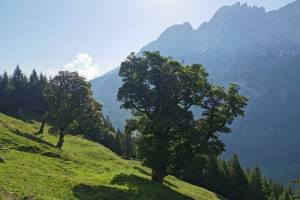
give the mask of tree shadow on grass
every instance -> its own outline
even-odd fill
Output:
[[[83,200],[144,200],[191,200],[192,198],[186,196],[175,191],[164,185],[159,184],[149,180],[132,174],[130,175],[122,174],[118,174],[120,175],[115,176],[111,182],[112,187],[106,186],[98,186],[82,184],[76,185],[73,189],[73,193],[78,199]],[[117,186],[126,186],[122,188]]]
[[[16,129],[14,130],[12,130],[12,132],[19,136],[20,136],[33,141],[38,143],[47,145],[53,147],[55,147],[55,145],[51,144],[51,143],[44,140],[40,138],[35,136],[35,135],[23,132],[19,131],[21,130]]]
[[[147,176],[151,176],[151,173],[140,167],[134,166],[136,167],[132,167],[137,170],[141,173]],[[171,187],[173,187],[177,188],[177,186],[165,179],[164,182],[165,184]]]
[[[133,168],[137,170],[141,173],[148,176],[151,176],[151,173],[145,170],[140,167],[134,166]]]

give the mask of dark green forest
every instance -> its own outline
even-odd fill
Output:
[[[199,64],[187,65],[163,56],[158,52],[144,52],[143,56],[137,56],[132,52],[121,65],[119,73],[123,83],[119,90],[117,98],[122,103],[121,108],[132,111],[132,118],[127,120],[123,131],[114,128],[108,116],[104,116],[102,112],[102,105],[94,99],[90,83],[76,72],[61,71],[56,76],[49,78],[42,74],[38,74],[35,70],[27,77],[18,65],[12,74],[3,73],[0,77],[0,112],[10,115],[23,120],[35,120],[40,122],[40,129],[36,134],[37,138],[43,136],[45,124],[49,125],[51,133],[58,136],[56,148],[63,149],[65,134],[80,135],[89,140],[102,144],[126,159],[139,161],[144,165],[150,168],[152,181],[161,184],[166,176],[172,175],[182,180],[207,189],[233,200],[285,200],[292,199],[293,194],[292,190],[265,177],[258,165],[250,169],[243,169],[236,154],[229,160],[220,159],[220,155],[227,149],[221,138],[221,134],[230,134],[232,124],[236,118],[244,116],[244,109],[247,105],[248,98],[240,94],[238,85],[232,83],[227,89],[215,84],[209,79],[209,75],[203,66]],[[193,115],[191,108],[201,110],[200,118]]]

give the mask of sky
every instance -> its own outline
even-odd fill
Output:
[[[0,0],[0,73],[7,71],[11,73],[17,64],[27,75],[34,69],[51,77],[60,70],[77,71],[89,80],[99,76],[118,66],[130,52],[137,52],[141,48],[157,38],[169,26],[186,22],[190,22],[194,28],[198,28],[203,22],[208,21],[219,8],[225,5],[232,5],[239,0]],[[239,2],[265,7],[267,11],[277,9],[295,0],[242,0]]]

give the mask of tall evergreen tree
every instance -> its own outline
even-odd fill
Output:
[[[281,195],[279,199],[282,200],[292,200],[291,195],[288,190],[285,190]]]
[[[27,78],[23,73],[19,66],[17,65],[16,69],[15,69],[13,74],[11,78],[11,83],[13,88],[12,97],[12,102],[14,105],[14,111],[17,112],[22,111],[22,107],[23,109],[26,105],[26,101],[25,99],[27,90],[27,86],[28,82]]]
[[[294,179],[292,182],[298,186],[296,190],[294,196],[293,194],[294,198],[295,199],[300,199],[300,187],[299,189],[300,183],[300,179],[296,178],[298,179]]]
[[[230,192],[230,196],[228,196],[229,199],[234,200],[245,200],[249,199],[249,193],[250,193],[248,181],[246,176],[241,166],[238,158],[237,155],[234,155],[232,159],[229,161],[228,166],[229,185],[232,190]]]
[[[123,154],[123,150],[122,146],[123,148],[122,141],[122,133],[120,129],[118,129],[116,135],[117,150],[117,152],[120,156],[121,155]]]
[[[126,158],[128,159],[132,157],[136,157],[133,154],[133,148],[132,131],[136,130],[136,121],[134,120],[127,120],[126,122],[125,129],[123,137],[124,151]]]
[[[255,168],[251,170],[249,176],[249,180],[251,192],[251,198],[254,199],[266,200],[266,194],[263,187],[263,178],[260,170],[257,165]]]
[[[35,70],[33,70],[29,78],[28,86],[27,90],[27,94],[26,97],[22,97],[27,99],[27,101],[26,103],[28,108],[32,111],[36,113],[38,108],[37,107],[39,103],[39,94],[42,92],[38,90],[39,86],[39,79],[37,74]]]
[[[0,105],[0,111],[10,114],[14,107],[14,104],[12,104],[13,101],[12,96],[11,96],[14,89],[11,83],[8,75],[7,72],[4,72],[0,79],[0,100],[1,98]]]
[[[226,197],[230,196],[230,192],[231,190],[230,185],[229,174],[229,170],[227,162],[225,160],[221,160],[219,163],[221,173],[222,177],[222,182],[221,180],[222,186],[222,187],[220,191],[219,190],[219,194],[220,194]]]
[[[225,186],[223,181],[224,181],[221,169],[220,168],[218,162],[216,158],[212,156],[210,156],[208,160],[207,170],[205,174],[205,176],[204,183],[206,188],[211,191],[221,194],[222,190],[223,187]]]
[[[110,119],[108,115],[106,115],[106,117],[104,121],[104,126],[110,130],[110,131],[115,132],[115,128],[114,128]]]

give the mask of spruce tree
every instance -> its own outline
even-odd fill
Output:
[[[122,137],[122,133],[120,129],[117,129],[116,138],[117,150],[117,154],[122,155],[123,153]]]
[[[222,177],[222,182],[221,180],[222,186],[220,193],[221,195],[226,196],[224,197],[230,196],[230,185],[229,174],[229,170],[227,162],[224,160],[220,160],[220,164],[219,164]]]
[[[224,186],[223,180],[222,173],[217,160],[216,157],[212,156],[211,155],[208,159],[207,170],[205,174],[204,186],[209,190],[217,193],[221,194],[222,190],[222,189]]]
[[[249,176],[249,180],[251,192],[251,199],[257,199],[264,200],[266,199],[266,195],[263,186],[263,178],[260,170],[257,165],[255,168],[251,170]]]
[[[267,197],[270,197],[271,195],[271,187],[269,183],[269,180],[265,177],[263,177],[263,179],[262,183],[264,192]]]
[[[37,113],[38,108],[39,104],[39,93],[42,93],[38,90],[39,86],[39,79],[37,74],[35,70],[33,70],[29,78],[27,94],[26,97],[22,97],[27,99],[27,105],[26,107],[30,109],[32,112]]]
[[[291,194],[290,194],[288,190],[285,190],[281,195],[279,199],[280,200],[292,200]]]
[[[12,85],[9,77],[6,71],[5,71],[1,77],[0,82],[0,100],[1,98],[0,105],[0,111],[9,114],[13,114],[12,111],[14,107],[15,104],[13,103],[12,96],[11,96],[14,89]]]
[[[14,105],[13,104],[14,110],[12,110],[16,113],[19,112],[21,112],[26,104],[26,100],[24,100],[24,97],[26,97],[27,88],[27,84],[28,84],[27,78],[23,73],[19,66],[17,65],[16,69],[15,69],[13,74],[11,78],[11,82],[13,89],[12,93],[12,97],[11,101]],[[18,113],[20,114],[22,113]]]
[[[237,155],[234,155],[232,159],[229,161],[228,166],[228,172],[230,189],[230,196],[228,196],[229,199],[234,200],[245,200],[249,199],[249,184],[246,176],[241,166],[238,158]]]
[[[132,157],[136,157],[133,154],[133,144],[132,135],[134,130],[136,130],[136,121],[134,120],[127,120],[126,122],[124,134],[123,138],[124,150],[126,158],[128,159]]]

